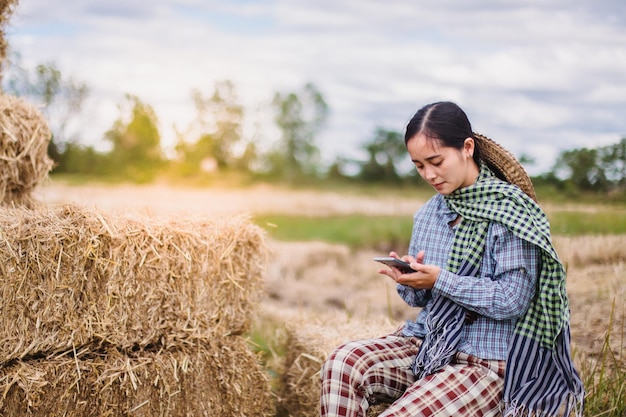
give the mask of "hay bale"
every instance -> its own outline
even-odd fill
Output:
[[[263,295],[263,278],[266,254],[263,230],[243,216],[220,219],[179,219],[175,220],[143,219],[111,215],[69,204],[35,209],[0,208],[0,364],[18,358],[34,357],[89,345],[115,345],[122,351],[157,345],[166,348],[192,342],[196,338],[241,334],[250,328],[253,313]]]
[[[383,336],[392,332],[398,328],[398,323],[393,323],[384,317],[363,319],[349,317],[341,313],[330,313],[322,315],[308,316],[279,309],[265,308],[262,312],[266,320],[283,321],[287,335],[285,358],[281,391],[279,395],[279,410],[292,417],[314,417],[319,416],[319,398],[321,386],[320,374],[321,366],[331,352],[342,343],[352,340]]]
[[[32,207],[36,203],[31,193],[37,185],[46,178],[53,165],[53,161],[48,156],[48,145],[51,138],[51,132],[43,116],[37,109],[20,98],[0,94],[0,206],[14,205]]]
[[[88,416],[197,416],[212,417],[235,416],[273,416],[267,379],[254,355],[249,351],[243,338],[234,336],[218,340],[210,339],[199,340],[180,349],[149,351],[141,351],[134,354],[124,354],[114,349],[98,353],[88,352],[69,352],[55,357],[29,361],[15,361],[0,370],[0,411],[0,415],[81,417]]]

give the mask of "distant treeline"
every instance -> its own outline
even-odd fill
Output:
[[[64,174],[118,181],[145,183],[160,179],[206,182],[212,178],[235,174],[241,178],[295,183],[337,180],[365,183],[403,184],[414,181],[417,173],[399,168],[399,162],[407,158],[401,132],[376,126],[370,138],[365,138],[361,147],[367,157],[360,161],[339,156],[329,165],[321,163],[316,139],[326,124],[329,108],[320,91],[310,82],[297,91],[275,93],[271,101],[273,120],[278,133],[276,140],[270,140],[260,132],[244,136],[244,109],[238,99],[234,84],[227,80],[217,82],[207,96],[199,90],[192,91],[191,96],[196,112],[195,118],[184,131],[176,131],[176,143],[172,152],[166,154],[162,147],[158,118],[152,106],[133,95],[126,95],[119,105],[119,117],[104,135],[107,151],[102,151],[83,143],[76,125],[83,112],[90,89],[85,84],[63,76],[54,63],[41,64],[32,69],[21,68],[18,55],[12,55],[2,85],[4,92],[42,103],[53,134],[48,153],[56,161],[52,174]],[[560,154],[551,170],[534,178],[536,185],[553,187],[569,194],[580,192],[620,196],[626,194],[626,137],[614,145],[567,150]],[[522,163],[533,163],[529,158],[521,156]]]

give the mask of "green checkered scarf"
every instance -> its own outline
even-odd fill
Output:
[[[445,197],[448,206],[464,219],[459,226],[449,257],[448,270],[458,271],[463,261],[468,262],[478,269],[483,254],[489,222],[501,223],[520,238],[541,248],[541,269],[538,279],[537,294],[526,314],[517,323],[515,332],[541,343],[544,348],[554,349],[556,339],[565,324],[569,322],[569,308],[565,285],[565,272],[551,241],[549,223],[544,213],[532,199],[518,188],[498,179],[484,164],[477,180],[473,185],[459,189]]]

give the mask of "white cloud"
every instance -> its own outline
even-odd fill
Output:
[[[353,157],[377,126],[401,130],[418,107],[434,100],[454,100],[466,109],[478,131],[501,141],[517,155],[524,153],[542,160],[555,157],[559,151],[593,138],[611,143],[626,135],[626,78],[626,8],[620,0],[597,2],[577,0],[499,2],[495,1],[434,0],[419,2],[400,0],[382,2],[373,0],[319,1],[298,0],[220,1],[216,0],[74,1],[60,6],[46,0],[23,0],[8,32],[9,43],[22,54],[25,63],[56,62],[65,74],[85,81],[92,89],[93,113],[85,135],[96,142],[117,116],[116,106],[128,92],[153,105],[162,123],[165,145],[174,141],[172,125],[183,127],[194,115],[189,93],[193,87],[209,93],[217,80],[230,79],[235,85],[252,123],[271,124],[269,102],[275,91],[294,91],[310,80],[321,90],[331,109],[331,120],[319,143],[329,159],[338,153]]]

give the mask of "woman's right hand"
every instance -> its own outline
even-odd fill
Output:
[[[389,253],[389,256],[394,258],[399,259],[410,264],[423,264],[424,258],[424,251],[420,251],[415,257],[408,255],[401,257],[394,251]],[[377,272],[380,274],[388,276],[398,283],[398,279],[404,274],[397,269],[392,267],[380,269]]]
[[[418,263],[423,264],[425,255],[425,253],[423,250],[418,252],[418,254],[414,257],[410,255],[406,255],[402,257],[399,257],[396,252],[390,252],[389,256],[395,257],[400,259],[410,264],[413,263]]]
[[[400,259],[411,264],[411,267],[417,272],[403,273],[396,268],[387,268],[378,270],[379,275],[380,274],[386,275],[393,279],[396,283],[418,289],[432,289],[439,275],[441,268],[435,265],[426,265],[423,263],[425,255],[424,251],[420,251],[415,257],[408,255],[406,255],[400,258],[397,253],[392,251],[389,256]]]

